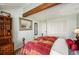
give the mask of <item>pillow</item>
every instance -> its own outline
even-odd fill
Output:
[[[54,43],[51,49],[50,54],[53,54],[53,51],[55,51],[59,53],[64,55],[68,55],[68,46],[65,39],[61,38],[58,38]]]
[[[72,51],[77,50],[77,45],[76,44],[72,44],[71,49],[74,50]]]
[[[66,40],[69,47],[73,46],[71,45],[75,43],[74,42],[72,39],[68,39]]]

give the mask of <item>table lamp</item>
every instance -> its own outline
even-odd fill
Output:
[[[74,32],[75,32],[76,36],[76,39],[79,40],[79,28],[76,28]]]

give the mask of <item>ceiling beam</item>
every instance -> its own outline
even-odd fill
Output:
[[[41,4],[38,6],[24,13],[23,12],[23,17],[26,17],[39,12],[51,7],[53,7],[61,3],[44,3],[42,4]]]

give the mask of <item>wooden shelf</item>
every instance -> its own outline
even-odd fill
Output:
[[[9,39],[13,37],[11,36],[4,36],[6,37],[2,36],[4,37],[0,37],[0,39]]]
[[[1,55],[5,55],[12,54],[13,50],[14,50],[13,46],[14,46],[12,42],[12,31],[11,33],[12,29],[11,31],[12,25],[12,18],[11,17],[3,16],[1,14],[0,19],[0,24],[1,22],[0,27],[0,53]]]

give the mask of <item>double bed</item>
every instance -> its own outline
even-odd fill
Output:
[[[19,52],[18,50],[18,55],[68,55],[68,47],[66,42],[65,39],[60,38],[53,36],[42,36],[44,37],[39,37],[35,39],[24,44],[20,50]]]

